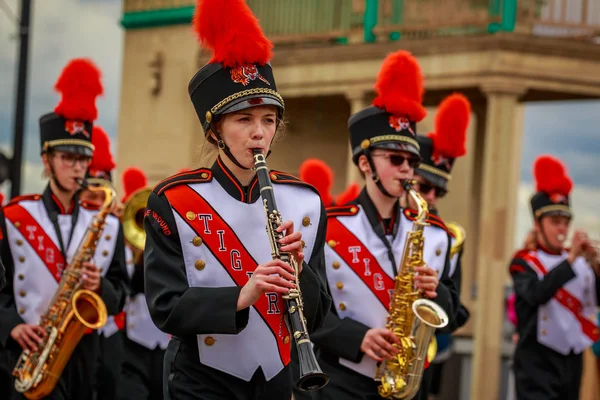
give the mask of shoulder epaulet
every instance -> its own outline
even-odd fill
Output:
[[[156,185],[153,190],[157,195],[161,195],[164,191],[172,187],[182,184],[187,184],[209,182],[212,180],[212,170],[205,168],[201,168],[195,170],[183,172],[169,177],[163,180]]]
[[[443,220],[439,217],[432,214],[427,214],[426,222],[433,226],[439,227],[445,231],[450,234],[450,233]],[[416,218],[417,214],[418,214],[416,210],[410,209],[405,209],[404,213],[405,217],[413,222]]]
[[[357,214],[359,210],[358,206],[350,204],[351,205],[337,206],[331,206],[326,208],[326,213],[328,218],[336,217],[341,216],[353,216]]]
[[[36,201],[40,200],[42,196],[39,194],[30,194],[26,195],[23,195],[17,196],[11,199],[4,207],[5,208],[18,203],[22,201]]]
[[[520,259],[522,259],[531,252],[531,249],[525,248],[523,249],[517,250],[513,256],[513,260]]]
[[[308,183],[301,180],[297,177],[293,175],[283,172],[275,170],[271,170],[269,175],[272,183],[283,184],[291,184],[303,186],[308,188],[315,192],[318,196],[319,194],[316,188]]]

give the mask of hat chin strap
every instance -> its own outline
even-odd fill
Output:
[[[240,164],[233,155],[230,151],[229,147],[225,144],[224,140],[218,132],[213,122],[210,122],[209,125],[211,130],[214,134],[216,137],[218,146],[233,163],[238,167],[244,170],[250,170],[250,168],[248,168]]]
[[[374,163],[371,156],[370,149],[364,149],[364,153],[368,161],[372,171],[371,176],[372,180],[375,182],[377,187],[381,192],[383,194],[387,197],[392,198],[397,198],[389,194],[389,193],[384,187],[379,177],[378,176]]]
[[[541,216],[538,220],[538,222],[540,226],[540,231],[542,238],[542,242],[543,240],[545,247],[546,245],[548,249],[557,253],[559,253],[565,248],[561,247],[557,248],[551,245],[549,240],[541,224]]]

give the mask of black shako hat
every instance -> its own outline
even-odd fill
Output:
[[[61,95],[61,100],[52,112],[41,116],[39,120],[40,130],[40,145],[42,154],[51,149],[77,154],[92,156],[94,149],[92,142],[93,121],[97,119],[96,98],[104,92],[100,79],[100,71],[90,60],[80,58],[72,60],[66,65],[56,83],[55,88]]]
[[[375,84],[376,97],[373,101],[373,105],[351,116],[348,123],[353,158],[353,162],[357,165],[359,156],[368,149],[375,148],[383,148],[407,151],[419,156],[419,145],[417,141],[416,123],[422,120],[427,113],[422,105],[423,85],[423,78],[420,67],[416,59],[407,51],[401,50],[396,52],[389,54],[383,62]]]
[[[211,60],[197,72],[188,85],[188,92],[201,123],[208,141],[216,143],[209,135],[213,124],[224,114],[262,105],[275,105],[278,109],[279,119],[284,115],[284,102],[277,90],[274,75],[269,61],[272,57],[272,44],[264,35],[258,21],[244,0],[197,0],[193,23],[195,32],[202,46],[213,54]]]

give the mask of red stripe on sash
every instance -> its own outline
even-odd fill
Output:
[[[553,297],[575,316],[581,324],[582,332],[594,342],[598,341],[600,338],[597,325],[581,314],[583,307],[579,299],[563,288],[560,288]],[[539,260],[532,254],[527,254],[522,256],[524,260],[528,262],[533,267],[539,270],[545,276],[548,272]]]
[[[254,271],[258,265],[245,248],[235,233],[205,199],[187,185],[180,185],[170,189],[165,193],[174,210],[179,213],[183,220],[193,229],[196,234],[202,238],[203,242],[239,287],[245,286],[249,279],[248,272]],[[290,361],[290,338],[288,330],[281,313],[268,313],[272,307],[269,301],[269,297],[265,293],[253,306],[267,324],[275,337],[281,359],[284,365],[288,365]],[[276,293],[279,310],[284,310],[283,298]],[[223,251],[218,231],[222,231],[224,247],[227,249]],[[211,219],[202,218],[198,215],[210,215]]]
[[[327,242],[332,248],[352,269],[361,279],[375,295],[386,309],[389,309],[390,301],[390,291],[394,289],[395,285],[394,279],[383,271],[377,260],[354,234],[335,218],[328,219],[327,238]]]
[[[27,212],[21,205],[15,204],[5,208],[5,216],[19,231],[32,248],[37,254],[48,269],[57,282],[59,282],[63,271],[66,267],[66,263],[60,250],[42,228],[29,212]]]
[[[125,328],[126,320],[126,313],[123,311],[121,311],[121,312],[115,315],[114,316],[114,321],[119,331],[123,330]]]

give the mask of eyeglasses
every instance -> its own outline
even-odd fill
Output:
[[[82,167],[87,168],[91,161],[91,157],[87,156],[79,156],[69,153],[63,153],[59,156],[61,161],[65,166],[70,167],[74,167],[78,162]]]
[[[377,154],[372,154],[373,157],[383,157],[388,159],[390,163],[394,166],[399,166],[403,165],[406,160],[409,166],[414,169],[419,166],[421,162],[420,158],[412,157],[406,157],[402,155],[397,154],[383,153],[379,153]]]
[[[422,183],[418,183],[419,191],[422,194],[428,194],[431,190],[435,190],[435,194],[437,198],[441,198],[445,196],[446,195],[448,191],[445,189],[430,184]]]

